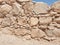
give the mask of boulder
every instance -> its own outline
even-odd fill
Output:
[[[46,3],[40,2],[36,2],[38,3],[35,3],[33,10],[35,14],[46,13],[48,13],[49,7]]]
[[[51,6],[53,10],[59,13],[60,13],[60,1],[55,2],[52,6]]]

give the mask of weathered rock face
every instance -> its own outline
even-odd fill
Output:
[[[48,13],[49,7],[48,5],[42,2],[38,2],[36,3],[35,4],[33,10],[35,14],[46,13]]]
[[[20,36],[27,39],[38,39],[43,38],[44,40],[44,37],[47,37],[48,40],[48,36],[50,38],[51,37],[60,37],[60,2],[55,2],[52,6],[48,6],[46,3],[40,2],[32,2],[32,0],[0,0],[0,32],[5,33],[3,34],[16,35],[17,37]]]
[[[55,2],[52,6],[53,10],[59,13],[60,13],[60,0],[59,2]]]

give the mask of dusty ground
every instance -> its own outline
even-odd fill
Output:
[[[33,40],[27,40],[20,38],[15,37],[17,36],[11,35],[0,34],[0,45],[60,45],[60,39],[59,39],[52,41],[47,41],[42,39],[39,41],[31,39]]]

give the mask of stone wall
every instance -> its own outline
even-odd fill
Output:
[[[40,2],[34,2],[31,0],[0,0],[0,32],[5,34],[12,35],[16,35],[18,38],[20,36],[26,39],[35,39],[40,40],[40,38],[47,39],[47,40],[51,40],[56,39],[53,37],[60,37],[60,2],[56,2],[50,6],[49,7],[46,3]]]

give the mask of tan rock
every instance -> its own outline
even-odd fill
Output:
[[[59,13],[60,13],[60,1],[55,2],[52,6],[52,9],[55,9],[53,10]]]
[[[29,35],[25,35],[24,38],[28,40],[32,39],[31,38],[31,36]]]
[[[60,37],[60,29],[55,28],[57,29],[53,30],[53,34],[58,37]]]
[[[8,18],[4,18],[1,23],[2,28],[3,27],[12,25],[11,24],[11,20]]]
[[[4,0],[9,4],[13,3],[17,0]]]
[[[56,28],[52,25],[50,26],[48,26],[49,31],[50,30],[54,30]]]
[[[44,32],[41,30],[39,30],[39,37],[42,38],[46,36],[45,32]]]
[[[4,16],[1,12],[0,14],[0,18],[6,17],[5,16],[5,14]]]
[[[50,16],[54,16],[57,15],[57,12],[51,11],[50,12]]]
[[[18,18],[18,24],[21,25],[26,25],[27,24],[27,20],[26,17],[22,17]]]
[[[14,24],[18,23],[17,22],[16,17],[12,16],[10,18],[12,23],[11,24],[11,25]]]
[[[9,34],[9,35],[13,34],[11,30],[11,28],[7,27],[3,28],[1,28],[1,32],[4,34]]]
[[[39,19],[39,23],[42,24],[48,24],[52,22],[52,17],[40,17]]]
[[[26,2],[23,7],[25,14],[29,14],[28,13],[31,15],[32,15],[34,6],[34,3],[30,2]]]
[[[4,18],[0,18],[0,25],[1,23],[3,19]]]
[[[12,8],[12,7],[7,4],[5,4],[1,6],[0,11],[2,14],[6,14],[9,13],[10,10],[11,12]]]
[[[48,28],[48,26],[46,25],[40,25],[39,27],[40,29],[44,29],[44,30]]]
[[[54,36],[53,31],[54,30],[45,30],[46,35],[49,37],[53,37]]]
[[[38,24],[38,18],[31,17],[30,20],[30,25],[33,26]]]
[[[37,2],[34,6],[33,10],[35,14],[46,13],[47,13],[47,12],[49,8],[50,7],[46,4],[42,2]]]
[[[31,37],[34,38],[40,38],[45,36],[45,34],[42,30],[36,29],[32,29],[31,33]]]
[[[14,15],[15,14],[20,14],[18,13],[22,11],[21,5],[19,3],[15,2],[14,4],[13,2],[13,8],[11,12],[10,13]]]
[[[60,17],[56,18],[55,17],[54,21],[60,24]]]
[[[30,31],[26,29],[16,29],[15,32],[15,34],[19,36],[23,36],[29,33],[30,33]]]

